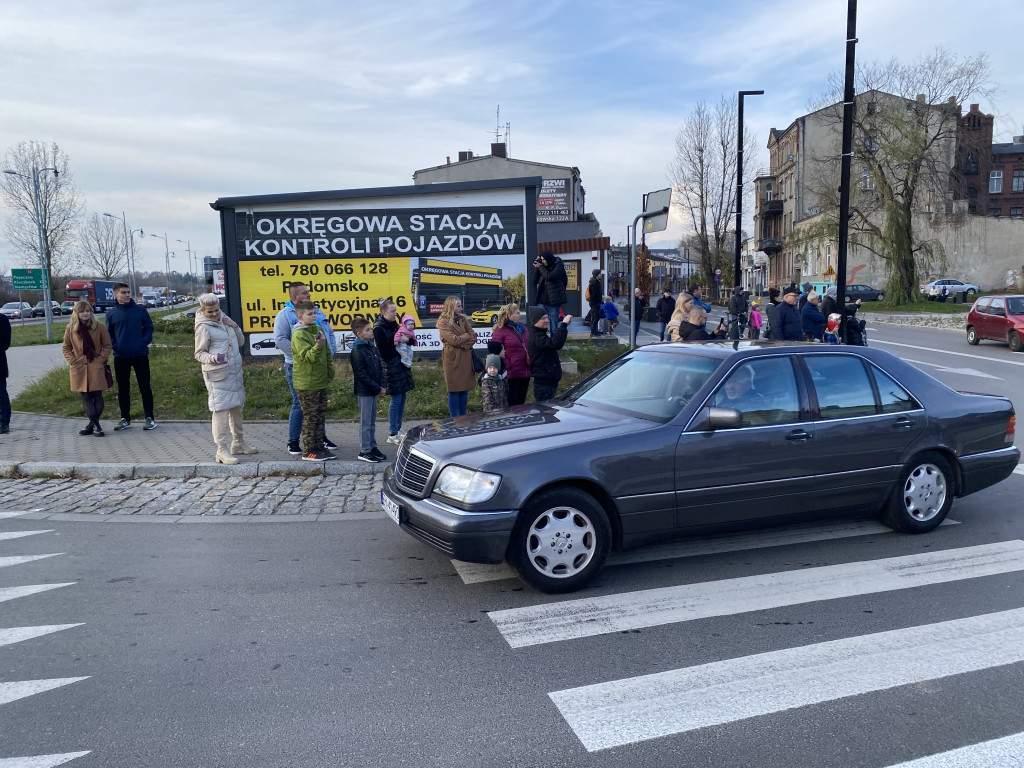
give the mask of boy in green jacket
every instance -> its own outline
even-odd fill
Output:
[[[328,384],[333,380],[335,373],[328,344],[324,332],[316,323],[316,306],[310,301],[297,301],[294,306],[298,322],[293,326],[291,340],[293,360],[293,383],[303,414],[302,440],[303,448],[302,460],[307,461],[321,462],[336,458],[323,447],[323,438],[328,396]]]

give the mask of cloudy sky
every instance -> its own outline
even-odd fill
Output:
[[[148,233],[137,249],[139,268],[163,269],[163,243],[147,235],[167,233],[176,256],[171,268],[186,272],[184,239],[200,256],[219,254],[219,222],[208,203],[222,196],[412,184],[414,170],[436,165],[466,149],[487,155],[498,121],[511,123],[510,155],[520,159],[580,167],[587,204],[614,243],[622,241],[645,192],[665,187],[678,125],[698,101],[762,88],[767,94],[746,99],[745,122],[763,148],[770,127],[787,127],[823,89],[826,73],[842,71],[845,56],[846,0],[720,0],[708,4],[675,0],[502,2],[466,0],[376,3],[329,0],[274,1],[4,0],[0,10],[0,153],[23,140],[56,141],[68,155],[89,212],[126,213],[130,224]],[[976,0],[968,5],[950,0],[860,0],[857,60],[915,59],[941,45],[963,57],[988,53],[996,92],[981,108],[996,115],[996,141],[1024,133],[1024,72],[1011,31],[1024,28],[1024,2]],[[0,267],[20,266],[20,258],[0,237]],[[767,152],[746,162],[747,179],[767,163]]]

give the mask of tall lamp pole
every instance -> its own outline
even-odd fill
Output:
[[[164,235],[151,234],[152,237],[161,238],[165,240],[165,281],[168,285],[165,285],[165,297],[169,297],[170,267],[170,261],[169,261],[171,253],[169,250],[167,235],[165,231]]]
[[[110,213],[104,212],[104,216],[113,218],[123,221],[126,243],[126,256],[128,260],[128,282],[132,296],[136,297],[135,270],[134,247],[133,242],[134,234],[137,232],[144,236],[143,230],[130,230],[124,213],[119,217]]]
[[[191,280],[190,279],[191,292],[194,296],[195,290],[195,278],[193,262],[193,254],[190,247],[190,241],[186,240],[176,239],[177,242],[186,244],[189,261],[190,274]]]
[[[750,95],[764,95],[764,90],[751,91],[738,91],[738,127],[737,150],[737,182],[735,248],[734,271],[734,285],[743,285],[740,281],[741,261],[741,234],[743,179],[744,134],[743,130],[744,116],[744,97]]]
[[[47,341],[52,341],[52,312],[50,282],[50,265],[45,240],[40,197],[39,174],[45,171],[52,171],[55,177],[59,177],[59,170],[54,167],[37,168],[33,166],[32,175],[34,198],[34,205],[37,227],[40,257],[44,275],[44,298],[46,333]],[[6,174],[18,176],[26,179],[29,177],[12,170],[3,170]]]

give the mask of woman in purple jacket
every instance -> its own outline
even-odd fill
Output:
[[[501,343],[505,352],[505,364],[507,372],[509,406],[524,404],[529,389],[530,375],[529,357],[526,350],[528,337],[528,331],[522,322],[518,303],[511,303],[502,307],[498,315],[491,338]]]

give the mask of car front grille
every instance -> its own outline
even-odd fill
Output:
[[[397,484],[400,489],[411,496],[417,498],[424,498],[427,485],[435,462],[422,454],[413,450],[408,442],[404,442],[397,458],[394,475]]]

